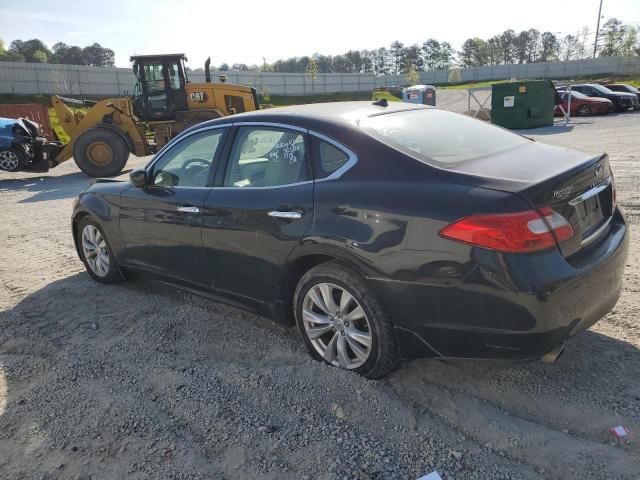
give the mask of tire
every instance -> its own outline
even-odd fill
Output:
[[[578,107],[578,109],[576,111],[578,115],[583,116],[590,115],[592,114],[592,110],[590,106],[585,104]]]
[[[78,241],[80,257],[88,273],[95,281],[106,284],[117,283],[123,280],[115,260],[111,246],[101,227],[91,217],[87,216],[78,221],[76,233]],[[104,256],[101,252],[92,258],[89,254],[92,246],[94,250],[100,247],[106,255],[108,267],[104,268],[104,263],[99,261],[99,259],[104,260]],[[99,236],[90,234],[90,232],[97,232]]]
[[[5,171],[14,172],[21,170],[25,166],[26,162],[26,158],[25,152],[20,148],[16,148],[12,147],[7,149],[0,149],[0,169]]]
[[[378,296],[366,282],[363,277],[342,263],[332,261],[310,269],[300,280],[295,291],[293,303],[295,320],[300,334],[311,356],[317,360],[351,370],[370,379],[380,379],[395,369],[399,361],[399,356],[393,326]],[[340,303],[349,299],[344,292],[352,297],[344,307],[344,311],[334,312],[330,315],[324,312],[333,308],[341,309]],[[326,306],[333,298],[334,305]]]
[[[129,156],[129,149],[125,141],[115,132],[106,128],[96,127],[83,132],[75,141],[73,148],[73,156],[76,163],[81,170],[91,177],[105,177],[117,175],[125,166]]]

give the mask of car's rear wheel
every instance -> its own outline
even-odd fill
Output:
[[[93,279],[101,283],[115,283],[122,280],[120,273],[116,264],[112,249],[102,229],[94,220],[89,217],[84,217],[79,223],[77,229],[77,236],[80,248],[80,255],[87,271]]]
[[[20,170],[24,163],[24,153],[16,148],[9,148],[7,149],[0,150],[0,169],[11,172],[14,172]]]
[[[577,110],[578,115],[584,116],[593,114],[592,113],[592,110],[590,106],[585,104],[580,106],[579,106]]]
[[[315,358],[335,366],[354,371],[368,378],[381,378],[393,370],[398,363],[398,353],[392,324],[378,296],[367,284],[364,278],[349,268],[337,262],[330,262],[316,267],[308,271],[299,282],[294,297],[294,304],[296,323],[303,339],[311,355]]]

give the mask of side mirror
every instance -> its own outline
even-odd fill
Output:
[[[142,188],[147,186],[146,171],[144,167],[138,167],[131,171],[129,175],[131,183],[138,188]]]

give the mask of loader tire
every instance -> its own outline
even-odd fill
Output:
[[[73,156],[76,163],[81,170],[91,177],[107,177],[117,175],[124,168],[129,156],[129,149],[125,141],[115,132],[106,128],[95,127],[84,132],[75,140],[73,148]]]

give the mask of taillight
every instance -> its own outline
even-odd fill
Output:
[[[513,213],[499,214],[479,214],[465,217],[446,227],[439,232],[442,237],[476,246],[507,253],[522,253],[538,251],[554,247],[559,243],[573,236],[573,229],[564,217],[547,206],[536,209]]]

